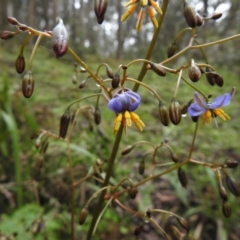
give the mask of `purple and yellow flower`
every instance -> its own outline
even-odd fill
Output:
[[[137,109],[141,101],[141,99],[140,95],[133,91],[129,89],[124,89],[124,91],[122,90],[118,91],[109,102],[108,104],[108,108],[112,111],[114,111],[117,115],[114,122],[113,133],[114,133],[119,130],[119,129],[122,123],[126,135],[127,129],[128,126],[129,128],[132,124],[132,122],[135,124],[139,131],[142,131],[144,126],[145,126],[143,122],[142,122],[137,114],[133,112]]]
[[[205,122],[210,123],[212,122],[212,118],[218,117],[224,121],[229,120],[230,118],[220,107],[226,106],[230,104],[231,100],[235,93],[235,87],[234,87],[231,93],[226,93],[218,97],[214,100],[211,102],[206,101],[203,99],[201,97],[196,91],[194,94],[194,103],[191,104],[188,108],[188,114],[193,117],[198,117],[196,116],[202,115],[203,125]]]
[[[121,21],[125,21],[136,9],[137,7],[137,3],[139,3],[141,8],[138,15],[136,26],[136,30],[139,31],[140,31],[142,25],[142,21],[144,13],[144,8],[147,7],[148,11],[148,15],[150,18],[153,24],[157,29],[158,27],[158,22],[156,18],[155,17],[155,13],[154,8],[158,14],[162,15],[162,11],[158,4],[158,1],[156,0],[131,0],[124,5],[124,6],[129,8],[127,10],[123,15],[122,14]]]

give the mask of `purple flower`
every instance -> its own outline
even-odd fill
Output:
[[[141,98],[139,94],[128,89],[125,89],[125,91],[120,93],[115,94],[111,100],[109,101],[108,106],[109,109],[117,113],[120,113],[126,111],[126,110],[131,112],[136,110],[139,105],[141,101]]]
[[[230,103],[232,98],[235,93],[235,87],[234,87],[231,93],[226,93],[220,96],[213,100],[213,102],[207,102],[201,98],[201,96],[196,91],[194,94],[194,103],[191,104],[188,108],[188,114],[193,117],[199,116],[199,115],[203,114],[202,118],[204,124],[204,122],[211,123],[212,117],[216,117],[217,116],[221,118],[221,119],[225,121],[231,118],[219,107],[226,106]]]

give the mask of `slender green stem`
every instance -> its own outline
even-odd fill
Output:
[[[30,71],[32,67],[33,58],[36,52],[36,50],[41,40],[42,36],[43,35],[39,35],[36,42],[35,43],[34,47],[31,54],[29,61],[29,64],[28,67]]]

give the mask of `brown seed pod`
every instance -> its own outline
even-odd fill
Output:
[[[135,199],[136,195],[137,195],[138,191],[136,187],[132,187],[128,190],[129,196],[133,199]]]
[[[178,158],[176,154],[172,152],[171,153],[171,158],[173,162],[177,163],[178,162]]]
[[[227,175],[226,176],[226,182],[227,186],[231,193],[237,197],[239,197],[240,195],[240,191],[239,187],[233,178]]]
[[[222,13],[214,13],[214,14],[211,18],[211,19],[216,20],[222,17]]]
[[[180,123],[181,119],[181,107],[178,101],[174,98],[173,98],[170,104],[169,109],[169,116],[171,121],[174,125],[178,125]]]
[[[160,102],[159,103],[159,118],[161,122],[164,126],[168,126],[170,122],[169,116],[169,112],[168,109],[164,103]]]
[[[16,60],[15,62],[15,66],[16,70],[19,74],[23,73],[25,69],[25,59],[23,55],[19,55]]]
[[[187,188],[188,182],[187,177],[185,172],[182,168],[178,168],[178,177],[180,182],[182,186],[182,187]]]
[[[32,74],[32,72],[31,71],[27,71],[24,75],[22,82],[22,92],[25,98],[30,98],[34,90],[34,80]]]
[[[12,17],[8,17],[7,19],[10,24],[13,25],[19,25],[20,24],[17,20],[16,18]]]
[[[171,57],[174,56],[176,49],[176,43],[174,42],[168,47],[167,56],[169,58]]]
[[[238,161],[234,160],[227,160],[224,165],[225,166],[229,168],[236,168],[238,165]]]
[[[62,116],[60,120],[60,126],[59,133],[59,137],[64,139],[66,136],[69,124],[71,120],[70,112],[67,110]]]
[[[106,71],[109,78],[113,78],[114,76],[114,74],[111,68],[107,65],[106,66]]]
[[[194,82],[198,82],[201,77],[202,74],[201,71],[198,66],[194,63],[194,65],[193,63],[189,69],[189,70],[188,74],[190,79]]]
[[[164,68],[163,68],[161,64],[154,63],[150,63],[151,70],[153,70],[157,75],[165,77],[163,76],[166,76],[166,72]]]
[[[97,17],[97,20],[100,25],[103,22],[105,13],[107,9],[108,1],[106,0],[95,0],[94,3],[94,10]]]
[[[112,82],[112,88],[114,88],[114,89],[118,87],[120,80],[120,75],[117,73],[116,72],[113,76],[112,80],[111,84]]]
[[[230,204],[229,205],[228,201],[223,201],[222,206],[222,212],[225,217],[228,218],[231,216],[232,210]]]
[[[78,222],[80,225],[84,224],[88,215],[88,209],[84,207],[80,212],[78,220]]]
[[[142,161],[140,162],[138,167],[138,171],[140,175],[143,175],[145,170],[145,161],[144,160],[140,160]]]
[[[190,26],[188,27],[195,28],[197,25],[197,15],[194,9],[190,3],[186,0],[182,1],[184,2],[184,10],[183,14],[184,12],[184,17],[186,21],[186,23]]]
[[[94,120],[95,124],[99,125],[101,122],[101,113],[99,108],[95,108],[94,115]]]
[[[12,38],[16,35],[15,32],[11,32],[6,30],[6,31],[1,32],[0,34],[0,38],[4,40],[7,40]]]
[[[121,153],[122,155],[126,155],[132,151],[132,149],[136,146],[134,145],[128,145]]]

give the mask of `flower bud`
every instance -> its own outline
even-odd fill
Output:
[[[135,198],[138,192],[137,188],[133,187],[131,187],[128,191],[129,195],[132,199],[136,199]]]
[[[226,176],[226,182],[227,186],[231,193],[237,197],[239,197],[240,195],[240,191],[239,187],[236,183],[234,179],[227,175]]]
[[[142,226],[137,226],[134,231],[134,235],[137,236],[143,231],[143,226],[141,225]]]
[[[169,115],[168,108],[161,102],[159,102],[159,118],[161,122],[164,126],[168,126],[169,124]]]
[[[192,98],[189,102],[181,107],[181,114],[183,115],[187,114],[188,107],[193,103],[193,99]]]
[[[15,62],[15,66],[16,70],[19,74],[23,73],[25,69],[25,59],[23,55],[19,55],[16,60]]]
[[[94,10],[97,17],[98,23],[101,24],[103,22],[105,13],[107,8],[108,2],[107,0],[95,0],[94,3]]]
[[[188,182],[187,177],[185,172],[182,168],[178,168],[178,177],[180,182],[182,186],[182,187],[187,188]]]
[[[71,118],[69,110],[67,110],[62,116],[60,120],[60,126],[59,133],[59,137],[64,139],[66,136],[69,124],[71,120]]]
[[[206,78],[208,82],[211,86],[214,86],[215,84],[216,72],[213,72],[211,68],[207,67],[206,66],[205,72]]]
[[[143,160],[139,163],[138,170],[139,174],[142,175],[144,174],[145,168],[145,161]]]
[[[211,18],[211,19],[216,20],[222,17],[222,13],[214,13],[214,14]]]
[[[178,162],[178,158],[176,154],[172,152],[171,153],[171,158],[173,162],[177,163]]]
[[[198,14],[197,15],[197,25],[198,27],[202,26],[204,22],[203,17]]]
[[[34,90],[34,80],[32,76],[32,72],[31,71],[27,71],[24,75],[22,82],[22,92],[25,98],[30,98]]]
[[[194,63],[194,60],[192,60],[191,65],[190,69],[189,67],[189,72],[188,74],[190,79],[194,82],[198,82],[198,81],[201,77],[201,71],[198,66]]]
[[[222,212],[225,217],[228,218],[231,216],[231,212],[232,212],[230,204],[226,201],[223,201],[222,206]]]
[[[58,23],[55,27],[52,32],[52,45],[53,51],[56,57],[57,58],[61,57],[67,52],[68,46],[68,37],[69,39],[68,33],[63,23],[62,19],[59,19]]]
[[[15,32],[11,32],[6,30],[6,31],[1,32],[0,34],[0,38],[4,40],[7,40],[12,38],[17,34]]]
[[[13,25],[19,25],[20,24],[17,20],[16,18],[12,17],[8,17],[7,19],[10,24]]]
[[[228,194],[224,186],[220,185],[219,188],[219,193],[221,197],[224,201],[227,201],[228,199]]]
[[[82,80],[82,81],[79,86],[79,89],[81,89],[85,87],[86,83],[87,80],[86,79]]]
[[[236,168],[238,165],[238,161],[234,160],[227,160],[225,164],[223,165],[229,168]]]
[[[199,116],[191,116],[191,118],[193,122],[197,122],[199,118]]]
[[[18,28],[19,30],[24,32],[27,31],[28,31],[28,27],[24,24],[21,24]]]
[[[151,69],[152,70],[157,74],[160,76],[166,76],[166,72],[164,68],[163,68],[161,64],[154,63],[150,63]]]
[[[174,125],[178,125],[180,123],[181,119],[181,107],[177,100],[174,98],[173,98],[169,107],[169,116],[171,121]]]
[[[176,43],[174,42],[168,47],[167,56],[168,58],[172,57],[175,53],[176,49]]]
[[[94,121],[98,126],[101,122],[101,113],[99,109],[100,108],[95,108],[94,115]]]
[[[224,81],[222,77],[218,74],[217,75],[215,79],[215,83],[220,87],[222,87],[224,83]]]
[[[188,233],[190,229],[190,225],[189,222],[185,219],[181,217],[178,217],[176,218],[179,224],[180,224]]]
[[[136,146],[134,145],[128,145],[122,152],[121,154],[124,155],[126,155],[132,151],[132,149]]]
[[[106,71],[109,78],[113,78],[114,76],[112,69],[107,65],[106,67]]]
[[[186,21],[189,26],[189,27],[194,28],[197,26],[197,15],[194,9],[190,3],[186,0],[182,1],[184,2],[184,16]]]
[[[80,212],[78,220],[78,222],[80,225],[84,224],[88,215],[88,209],[84,207]]]
[[[117,73],[116,72],[113,76],[112,80],[111,84],[112,82],[112,88],[114,88],[114,89],[118,87],[120,80],[120,75]]]

